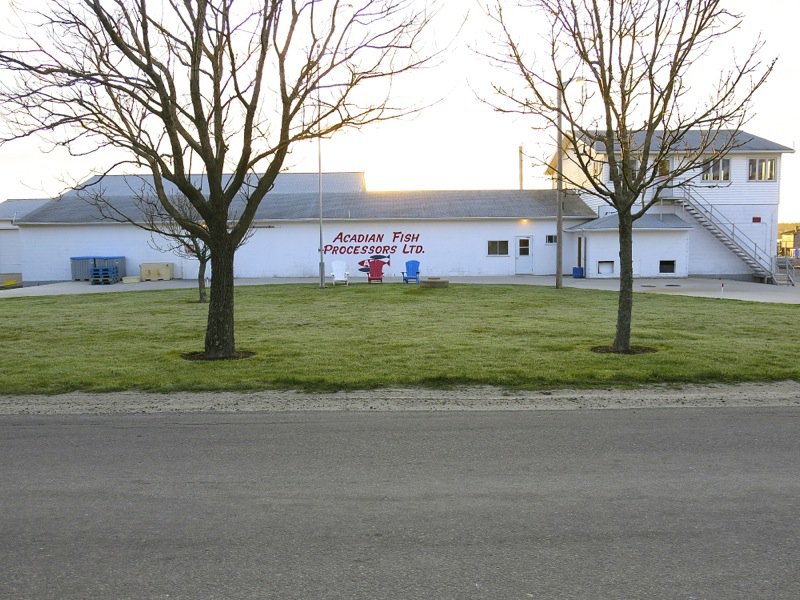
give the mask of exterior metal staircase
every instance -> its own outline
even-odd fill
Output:
[[[778,284],[795,286],[796,276],[796,268],[794,260],[789,257],[778,257],[776,261],[776,269],[774,273],[774,283]]]
[[[794,280],[788,268],[782,273],[777,267],[776,258],[771,250],[763,247],[754,241],[742,231],[736,228],[735,224],[711,204],[695,194],[688,188],[674,189],[673,199],[680,205],[704,227],[748,266],[755,277],[761,279],[766,283],[794,285]]]

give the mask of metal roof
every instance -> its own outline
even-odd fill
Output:
[[[556,190],[518,191],[464,191],[324,192],[322,196],[323,218],[345,220],[474,219],[511,218],[549,218],[557,216]],[[19,220],[19,224],[88,224],[114,222],[102,216],[79,190],[72,190]],[[256,222],[313,220],[319,218],[320,194],[315,193],[268,193],[260,205],[255,217]],[[129,187],[126,195],[105,194],[103,199],[136,222],[142,220],[134,192]],[[576,194],[568,193],[565,197],[563,215],[567,217],[591,218],[596,215]],[[234,202],[231,208],[231,220],[240,213],[244,201],[240,199]],[[115,181],[116,187],[110,189],[117,192],[121,190],[120,181]]]
[[[733,136],[733,143],[735,147],[731,149],[729,153],[794,153],[793,149],[744,131],[723,130],[715,134],[716,138],[710,150],[727,146]],[[701,147],[702,136],[709,135],[707,131],[688,130],[681,138],[677,145],[673,146],[672,151],[679,154],[684,151],[689,151]],[[638,131],[633,134],[633,146],[642,147],[644,143],[644,132]],[[658,148],[664,131],[657,131],[652,139],[651,148]],[[596,151],[604,153],[606,149],[602,139],[595,139],[594,146]],[[602,136],[604,132],[589,132],[590,136]],[[615,140],[615,151],[619,151],[619,146]]]
[[[10,199],[0,203],[0,219],[14,221],[23,217],[48,202],[48,199]]]
[[[115,197],[131,196],[153,191],[153,176],[145,174],[131,174],[127,175],[109,175],[92,177],[74,188],[63,193],[62,197],[78,196],[102,192],[104,196]],[[318,193],[320,180],[320,173],[290,173],[286,172],[277,175],[271,193]],[[322,190],[329,192],[362,192],[366,190],[365,176],[363,172],[324,172],[321,176]],[[206,175],[190,175],[190,179],[197,188],[208,188]],[[179,193],[177,187],[166,180],[162,180],[167,194]],[[247,176],[245,185],[255,185],[256,175]],[[233,176],[229,174],[223,176],[225,183]]]
[[[323,218],[330,219],[378,220],[435,219],[547,218],[557,216],[556,190],[531,190],[523,191],[501,190],[466,190],[462,191],[412,191],[372,192],[357,194],[323,194]],[[269,194],[258,210],[256,219],[265,221],[280,220],[307,220],[319,218],[319,199],[316,194],[276,195]],[[575,194],[566,194],[563,214],[568,217],[592,218],[595,213]]]
[[[693,227],[688,223],[675,214],[663,213],[650,213],[642,216],[633,223],[633,230],[673,230],[692,229]],[[619,223],[618,215],[615,213],[580,225],[573,226],[568,230],[575,231],[617,231]]]

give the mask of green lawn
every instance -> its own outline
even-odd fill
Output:
[[[237,289],[237,348],[257,352],[255,357],[239,361],[193,362],[180,358],[183,353],[202,350],[207,306],[195,303],[195,290],[0,299],[0,393],[54,393],[71,391],[150,390],[244,390],[290,388],[321,391],[396,386],[442,386],[483,384],[522,388],[621,386],[657,382],[727,382],[761,380],[800,379],[794,333],[800,309],[796,306],[646,294],[635,295],[633,344],[657,348],[655,353],[632,355],[597,354],[589,349],[612,342],[616,312],[616,293],[528,286],[454,285],[442,290],[398,285],[357,285],[321,290],[311,285],[272,285]]]

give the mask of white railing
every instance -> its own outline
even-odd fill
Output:
[[[789,284],[795,287],[796,277],[796,269],[793,258],[789,257],[777,257],[776,262],[777,272],[781,272],[785,274]]]
[[[736,224],[732,221],[718,209],[715,211],[714,205],[700,197],[693,194],[689,188],[684,188],[683,199],[691,205],[716,227],[719,232],[755,261],[765,274],[771,276],[775,273],[776,257],[768,250],[751,238],[739,228],[737,229]]]

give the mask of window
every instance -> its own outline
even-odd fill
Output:
[[[488,241],[488,256],[508,256],[508,240],[502,240],[500,241]]]
[[[702,176],[702,181],[730,181],[730,159],[716,159],[705,167]]]
[[[518,256],[530,256],[530,238],[518,238]]]
[[[556,235],[546,235],[545,239],[545,243],[549,245],[556,244],[557,244],[558,240],[558,236]]]
[[[752,223],[761,223],[762,221],[762,220],[760,216],[755,216],[753,217],[752,218]]]
[[[671,167],[669,159],[664,159],[659,161],[657,166],[658,172],[658,177],[667,177],[670,173]]]
[[[676,267],[676,260],[660,260],[659,263],[659,273],[666,274],[674,274]]]
[[[614,261],[598,261],[597,265],[598,265],[597,271],[599,275],[614,275]]]
[[[639,161],[631,159],[627,162],[627,166],[630,174],[631,172],[634,178],[636,175],[636,171],[639,167]],[[609,167],[609,172],[611,180],[613,180],[613,176],[621,169],[623,165],[623,161],[619,158],[618,161],[614,167],[614,168]],[[624,169],[619,175],[620,178],[622,178],[624,173]]]
[[[775,159],[750,159],[748,166],[748,181],[774,181],[776,178],[776,163]]]

